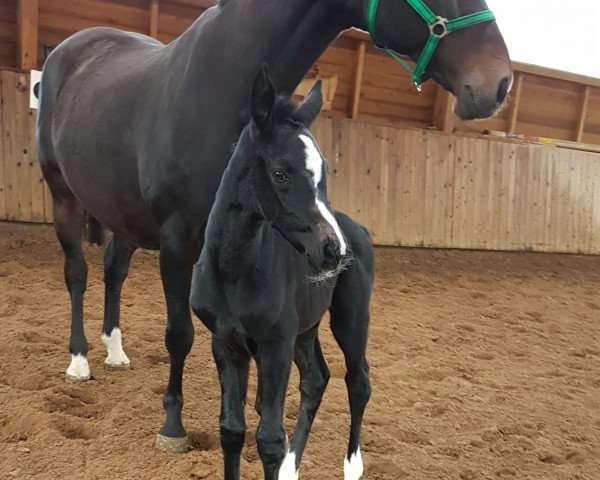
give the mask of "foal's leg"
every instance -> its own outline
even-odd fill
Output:
[[[224,480],[238,480],[240,475],[239,469],[241,452],[244,444],[246,428],[244,413],[248,379],[249,361],[250,357],[247,352],[239,350],[232,351],[220,340],[213,336],[212,349],[219,375],[222,395],[220,421],[220,440],[224,456]]]
[[[163,400],[166,415],[165,422],[157,436],[156,447],[162,450],[180,453],[187,451],[187,436],[181,420],[181,413],[183,405],[182,380],[185,359],[191,349],[193,343],[194,331],[190,313],[189,301],[193,263],[198,253],[197,244],[184,222],[176,218],[170,218],[161,228],[160,264],[162,281],[166,299],[168,320],[166,330],[165,341],[170,357],[170,371],[168,384]]]
[[[294,359],[300,373],[300,384],[301,400],[298,417],[290,447],[280,471],[280,477],[285,471],[288,475],[284,478],[297,479],[300,462],[318,408],[330,376],[328,368],[320,347],[318,327],[298,337],[296,342]]]
[[[137,247],[115,233],[105,250],[104,260],[105,304],[103,329],[101,338],[107,350],[108,355],[105,361],[106,366],[110,369],[118,369],[129,368],[130,362],[124,351],[123,352],[119,318],[120,314],[120,305],[121,289],[128,272],[131,256]]]
[[[348,391],[351,416],[350,436],[348,450],[344,465],[344,480],[356,480],[360,478],[363,472],[363,464],[360,449],[360,436],[363,414],[371,393],[369,377],[369,367],[365,356],[368,336],[370,288],[361,288],[361,282],[353,282],[343,276],[352,273],[348,270],[342,274],[335,292],[330,310],[331,316],[331,329],[344,354],[347,372],[345,378]]]
[[[293,344],[290,340],[287,344],[279,337],[274,342],[261,343],[258,348],[257,366],[260,386],[259,398],[260,404],[258,408],[261,413],[261,417],[256,434],[257,447],[263,466],[265,480],[290,480],[294,478],[279,472],[286,453],[286,435],[283,426],[283,418],[285,398],[293,356]]]

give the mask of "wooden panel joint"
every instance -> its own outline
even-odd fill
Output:
[[[453,132],[456,126],[456,122],[457,118],[453,112],[454,99],[453,95],[438,85],[436,88],[436,95],[432,120],[432,124],[438,131],[447,132]]]
[[[351,118],[355,120],[358,116],[364,69],[366,46],[366,41],[361,41],[358,46],[356,56],[356,67],[354,81],[353,98],[351,106]]]

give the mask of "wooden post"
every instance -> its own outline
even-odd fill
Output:
[[[351,119],[356,119],[358,115],[362,85],[362,82],[364,70],[365,55],[366,47],[366,41],[361,41],[358,46],[357,51],[357,56],[353,97],[351,115]]]
[[[159,0],[150,0],[151,2],[150,6],[149,29],[149,35],[155,38],[158,38],[158,31],[159,9]]]
[[[510,113],[509,120],[508,133],[515,133],[518,116],[522,87],[524,75],[520,72],[516,72],[515,77],[516,75],[514,90],[514,94],[511,99],[511,108]]]
[[[589,85],[586,86],[584,91],[580,115],[577,132],[575,140],[578,142],[582,142],[588,108],[590,93],[591,89]]]
[[[436,95],[432,121],[432,125],[439,131],[446,132],[453,132],[456,125],[456,117],[453,112],[454,99],[453,95],[437,84]]]
[[[17,0],[17,67],[22,70],[30,70],[38,67],[38,0]]]

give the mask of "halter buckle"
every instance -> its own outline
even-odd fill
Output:
[[[441,39],[450,33],[447,27],[448,19],[437,15],[435,23],[429,24],[429,28],[431,35],[434,35]],[[436,33],[436,27],[441,27],[442,31],[441,33]]]

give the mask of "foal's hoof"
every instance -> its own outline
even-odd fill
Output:
[[[66,372],[66,378],[68,381],[83,382],[89,380],[91,376],[89,365],[86,357],[83,354],[71,355],[71,362]]]
[[[131,364],[129,363],[114,363],[116,364],[105,362],[105,366],[106,370],[111,371],[119,371],[130,370],[131,368]]]
[[[71,382],[85,382],[89,380],[90,380],[91,376],[90,374],[83,376],[71,375],[67,373],[65,379],[66,377],[66,381]]]
[[[169,437],[157,434],[155,445],[157,449],[169,453],[186,453],[188,450],[188,437]]]

